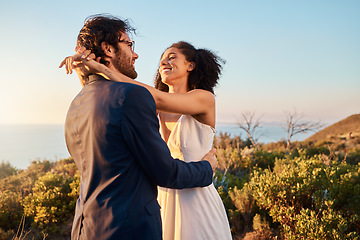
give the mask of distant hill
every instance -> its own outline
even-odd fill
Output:
[[[350,137],[350,132],[352,137],[359,137],[360,135],[360,114],[355,114],[350,116],[345,119],[338,122],[318,132],[313,135],[305,140],[306,141],[319,141],[330,140],[345,139],[349,139]]]

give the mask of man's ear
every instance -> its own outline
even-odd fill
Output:
[[[101,45],[101,47],[103,51],[106,56],[111,56],[114,51],[113,47],[108,43],[106,42],[102,42]]]
[[[193,70],[194,70],[195,66],[196,66],[194,62],[191,62],[188,68],[188,70],[189,72]]]

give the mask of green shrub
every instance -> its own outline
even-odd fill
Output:
[[[241,188],[249,178],[249,176],[238,177],[230,174],[225,175],[221,173],[218,171],[216,171],[213,183],[219,194],[223,202],[226,209],[227,210],[235,210],[236,208],[234,205],[232,200],[229,194],[229,190],[230,192],[234,187]]]
[[[233,148],[243,148],[247,145],[246,144],[240,137],[241,136],[234,136],[232,139],[229,133],[225,133],[221,132],[218,134],[219,135],[214,137],[213,146],[217,148],[218,149],[225,149],[230,147]]]
[[[13,237],[15,234],[14,230],[5,230],[1,228],[0,229],[0,240],[6,240],[13,239]]]
[[[70,218],[72,218],[76,202],[77,197],[74,196],[71,186],[75,187],[77,179],[68,175],[48,172],[37,180],[31,194],[28,195],[24,200],[24,209],[25,215],[32,218],[34,222],[33,225],[41,229],[46,229],[51,232],[57,232],[59,224],[66,222]]]
[[[253,219],[253,228],[255,231],[262,232],[266,232],[270,231],[269,223],[266,220],[266,219],[261,218],[261,216],[260,214],[256,214]]]
[[[17,169],[11,166],[12,165],[8,162],[1,161],[3,162],[0,163],[0,179],[13,175],[17,173]]]
[[[21,197],[19,193],[15,193],[8,190],[4,190],[6,191],[0,191],[0,228],[6,231],[8,230],[15,229],[20,225],[21,219],[23,215],[23,209],[21,201]]]
[[[356,232],[348,232],[349,222],[342,214],[330,208],[329,205],[329,209],[318,212],[308,209],[302,209],[296,217],[296,232],[288,231],[289,239],[337,239],[341,240],[346,239],[358,239],[359,237]]]
[[[305,153],[307,158],[313,157],[313,156],[322,154],[329,155],[330,153],[330,151],[328,147],[324,146],[309,146],[309,147],[305,149]]]
[[[243,232],[247,232],[251,230],[249,226],[251,226],[252,219],[253,215],[254,200],[252,192],[252,190],[246,186],[239,190],[235,185],[234,189],[229,190],[229,195],[233,203],[237,209],[240,213],[244,221],[244,227]]]
[[[360,165],[355,167],[347,164],[340,164],[334,161],[329,167],[325,165],[320,155],[307,159],[306,154],[309,152],[300,152],[300,157],[293,159],[276,159],[273,171],[267,169],[253,171],[252,177],[249,183],[249,187],[253,190],[254,196],[259,207],[268,211],[274,222],[280,222],[285,238],[292,239],[356,239],[360,230],[359,212],[360,198],[360,179],[359,177]]]
[[[240,149],[236,148],[228,147],[230,148],[222,149],[217,149],[216,155],[218,162],[218,169],[222,170],[225,174],[229,171],[231,173],[235,171],[235,172],[240,168],[243,166],[241,164]]]
[[[26,234],[28,239],[41,239],[49,233],[53,232],[57,237],[61,233],[66,238],[70,232],[71,224],[75,207],[76,201],[78,197],[80,180],[79,173],[72,158],[60,160],[56,162],[51,162],[47,160],[41,161],[33,161],[29,167],[25,170],[20,170],[15,174],[0,179],[0,240],[4,239],[19,238],[15,235],[21,224],[21,230],[17,235]]]
[[[0,180],[0,191],[10,190],[11,192],[21,193],[21,196],[24,197],[28,195],[33,187],[37,179],[42,176],[51,169],[55,164],[47,160],[42,161],[33,161],[29,167],[25,170],[18,170],[17,174],[6,177]]]
[[[357,151],[351,152],[346,156],[346,162],[352,165],[358,165],[356,164],[360,163],[360,152],[358,149]]]
[[[235,176],[231,174],[223,174],[217,170],[215,173],[214,184],[222,200],[227,213],[232,234],[235,235],[240,235],[244,230],[245,225],[244,220],[241,215],[241,212],[236,208],[232,199],[229,194],[232,190],[234,188],[238,189],[243,187],[243,185],[247,182],[249,178],[249,174],[246,174],[243,172],[242,176]]]
[[[248,232],[245,236],[243,240],[261,240],[278,239],[276,238],[272,238],[272,233],[268,223],[266,220],[262,219],[260,215],[258,214],[256,214],[253,219],[253,227],[254,231],[250,232]]]
[[[68,175],[72,177],[79,175],[79,172],[77,168],[75,163],[72,158],[67,158],[69,159],[64,159],[57,161],[53,168],[50,170],[54,172]]]
[[[276,159],[285,157],[285,152],[280,151],[276,150],[270,151],[266,151],[261,149],[257,149],[259,150],[254,151],[253,157],[256,166],[263,169],[267,169],[268,168],[273,169],[275,162]]]

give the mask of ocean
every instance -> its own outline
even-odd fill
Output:
[[[33,160],[48,160],[55,161],[60,159],[67,158],[70,156],[67,150],[64,137],[64,125],[0,125],[0,162],[3,161],[11,163],[10,164],[18,169],[26,169]],[[261,131],[261,135],[259,138],[259,142],[266,143],[278,141],[286,137],[286,131],[277,123],[268,123],[259,128],[259,134]],[[218,124],[216,127],[216,134],[228,132],[233,137],[236,135],[241,137],[242,139],[246,139],[247,135],[235,124]],[[292,139],[302,141],[314,133],[311,132],[306,134],[299,134]]]
[[[57,160],[70,157],[66,147],[64,136],[64,125],[0,125],[0,161],[8,161],[13,166],[19,169],[26,169],[33,160]]]

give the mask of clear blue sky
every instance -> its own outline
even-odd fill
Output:
[[[0,124],[62,124],[71,101],[81,88],[76,75],[66,75],[64,69],[58,69],[58,65],[64,57],[73,54],[76,38],[85,18],[92,14],[107,13],[123,18],[131,18],[138,31],[138,36],[133,37],[136,42],[136,51],[140,56],[136,63],[136,68],[139,74],[138,80],[152,84],[160,55],[171,43],[181,40],[189,41],[198,47],[211,49],[227,61],[225,65],[219,86],[215,89],[217,97],[217,122],[235,122],[243,111],[254,111],[263,116],[263,121],[283,121],[285,112],[296,108],[298,112],[303,112],[309,120],[320,120],[330,124],[360,111],[360,0],[335,1],[331,0],[273,1],[252,1],[248,0],[220,1],[205,0],[201,1],[136,1],[40,1],[1,1],[0,18],[0,51],[2,55],[0,59],[1,74],[0,83]]]

